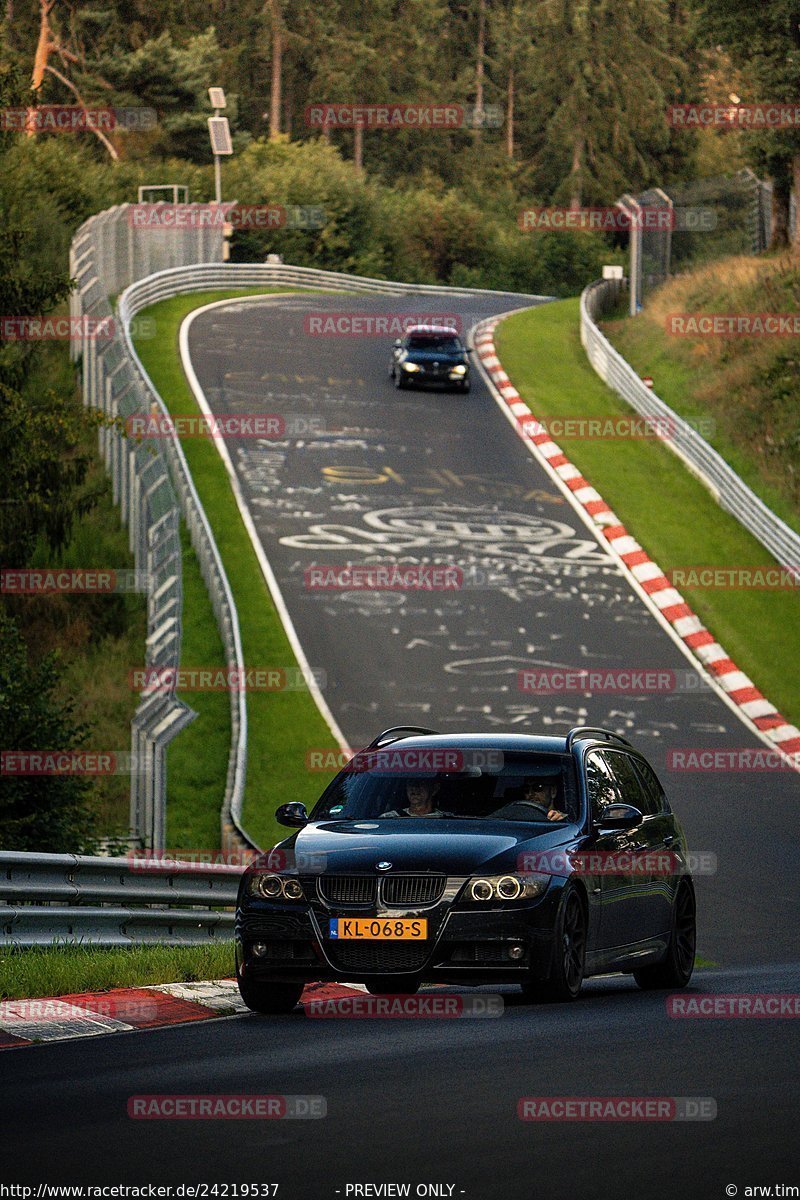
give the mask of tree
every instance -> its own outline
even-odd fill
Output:
[[[322,34],[319,50],[319,59],[314,81],[321,101],[337,103],[380,103],[396,96],[392,87],[399,41],[393,37],[390,0],[376,0],[365,9],[357,9],[337,0],[331,6],[328,20]],[[356,123],[353,132],[353,161],[358,172],[364,168],[364,126]]]
[[[209,115],[207,87],[221,76],[221,56],[215,29],[211,27],[191,37],[182,45],[177,43],[170,32],[165,32],[128,52],[117,49],[88,61],[88,68],[94,76],[102,75],[112,89],[106,101],[122,107],[142,105],[156,110],[159,120],[159,130],[153,146],[154,150],[172,154],[198,162],[207,162],[210,154],[206,121]],[[229,116],[235,119],[235,99],[229,95]]]
[[[651,0],[644,6],[637,0],[539,0],[535,67],[536,109],[534,114],[535,178],[540,192],[559,202],[574,205],[612,202],[623,192],[663,180],[660,162],[671,153],[671,133],[666,122],[666,109],[686,71],[669,40],[667,0]]]
[[[285,32],[280,0],[268,0],[265,9],[269,24],[271,52],[271,79],[269,121],[269,140],[275,140],[280,134],[282,87],[283,53]]]
[[[505,146],[507,158],[513,159],[515,154],[515,128],[517,89],[527,83],[533,59],[535,30],[535,0],[506,0],[491,11],[489,28],[491,50],[489,56],[491,73],[497,80],[499,94],[505,93]]]
[[[20,775],[4,772],[0,781],[0,850],[91,853],[97,849],[96,817],[90,798],[91,783],[88,777],[75,774]],[[78,749],[85,743],[87,728],[74,721],[72,702],[57,698],[58,672],[55,656],[49,656],[36,666],[29,665],[26,648],[15,623],[0,612],[0,745],[6,751],[65,751]]]
[[[72,79],[65,74],[70,64],[80,63],[80,57],[65,44],[64,40],[55,26],[52,18],[58,0],[39,0],[40,9],[39,32],[33,64],[31,87],[38,97],[44,81],[48,72],[66,88],[81,107],[88,107],[83,95]],[[90,129],[104,146],[115,162],[119,157],[118,151],[103,131],[91,124]],[[50,60],[55,55],[60,60],[61,69],[54,66]],[[28,132],[28,136],[34,136],[35,132],[32,127]]]
[[[67,391],[50,390],[44,394],[29,394],[24,385],[41,347],[36,342],[4,338],[0,328],[0,458],[5,466],[0,476],[0,562],[7,567],[24,566],[38,538],[42,535],[54,551],[67,543],[74,519],[94,504],[94,497],[82,491],[90,460],[78,448],[90,419]],[[39,317],[49,312],[69,294],[71,284],[63,268],[44,269],[36,257],[37,229],[22,216],[20,202],[10,189],[5,164],[13,134],[0,133],[0,206],[6,217],[0,248],[0,314],[18,317]],[[25,107],[28,97],[18,72],[0,59],[0,107]]]
[[[704,32],[709,39],[721,44],[750,81],[753,93],[741,97],[743,102],[773,104],[787,103],[795,107],[800,89],[800,0],[769,0],[769,4],[755,5],[746,0],[697,0]],[[752,165],[769,171],[774,178],[772,245],[787,244],[789,222],[789,195],[792,185],[796,196],[800,198],[800,127],[749,133]],[[800,220],[796,223],[794,245],[800,252]]]

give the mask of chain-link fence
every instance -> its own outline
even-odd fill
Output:
[[[80,362],[84,403],[102,412],[106,419],[99,433],[99,449],[112,479],[114,497],[128,530],[138,578],[146,580],[147,604],[146,666],[158,669],[159,680],[174,679],[180,660],[182,627],[182,564],[179,503],[170,475],[169,453],[160,442],[139,444],[124,435],[127,418],[149,414],[153,398],[134,362],[122,328],[114,321],[111,299],[135,280],[163,268],[201,261],[219,261],[222,256],[222,232],[210,227],[179,229],[138,229],[130,219],[131,206],[121,206],[92,217],[80,227],[71,245],[70,272],[75,284],[71,299],[71,316],[81,330],[81,339],[72,343],[73,359]],[[145,847],[163,849],[165,833],[166,749],[169,743],[196,715],[175,695],[174,684],[159,684],[143,691],[132,724],[130,835]],[[181,497],[185,516],[193,516],[195,497]]]
[[[765,250],[770,240],[772,184],[760,180],[748,167],[731,176],[712,177],[667,187],[648,189],[635,197],[623,196],[618,204],[632,214],[646,210],[646,216],[630,236],[631,278],[630,307],[632,314],[639,310],[646,295],[671,275],[699,264],[738,254],[756,254]],[[672,217],[661,220],[659,213],[671,209]]]

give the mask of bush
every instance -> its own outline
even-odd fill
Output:
[[[322,229],[260,229],[235,231],[231,257],[236,261],[263,261],[268,253],[281,253],[285,262],[412,282],[563,295],[573,294],[601,273],[602,262],[621,261],[601,236],[583,233],[523,233],[516,227],[516,205],[510,190],[496,197],[494,205],[482,204],[478,196],[466,198],[426,173],[418,183],[400,190],[365,181],[335,148],[320,139],[300,143],[253,141],[226,167],[226,192],[244,204],[317,205],[325,209],[326,223]]]
[[[60,751],[80,749],[87,735],[87,728],[74,721],[72,701],[58,699],[56,693],[59,680],[56,656],[51,655],[35,666],[29,666],[27,650],[15,623],[0,613],[0,743],[5,751]],[[0,785],[0,849],[60,852],[92,853],[97,847],[95,832],[96,818],[90,795],[90,778],[78,775],[16,775],[4,773]]]

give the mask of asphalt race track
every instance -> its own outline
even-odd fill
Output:
[[[445,1183],[470,1200],[590,1200],[631,1196],[649,1200],[718,1200],[729,1185],[797,1184],[797,1042],[792,1020],[677,1020],[666,1017],[664,995],[640,993],[628,980],[591,980],[575,1005],[530,1008],[506,988],[507,1009],[501,1018],[462,1020],[310,1020],[300,1013],[274,1019],[255,1016],[8,1051],[2,1055],[3,1182],[41,1180],[59,1183],[281,1183],[278,1195],[291,1200],[337,1200],[348,1183]],[[516,1114],[520,1096],[713,1096],[719,1115],[711,1122],[593,1124],[521,1122]],[[135,1121],[126,1117],[128,1096],[154,1094],[319,1094],[327,1099],[327,1118],[319,1121]],[[798,991],[795,969],[701,972],[695,990],[729,993]]]
[[[364,745],[383,727],[405,721],[447,731],[564,731],[576,723],[606,724],[625,734],[654,761],[695,849],[716,854],[718,871],[698,880],[699,951],[718,966],[696,973],[692,993],[790,993],[798,988],[796,854],[800,779],[790,771],[745,774],[667,773],[664,766],[670,748],[752,748],[762,744],[698,676],[504,418],[475,371],[471,395],[395,390],[387,375],[389,343],[385,337],[320,337],[306,333],[309,312],[459,313],[468,327],[483,316],[527,303],[525,298],[426,297],[305,296],[227,305],[196,317],[189,338],[194,368],[215,413],[279,413],[297,435],[277,441],[243,439],[230,446],[251,513],[310,663],[322,676],[326,701],[352,746]],[[590,981],[575,1005],[527,1006],[507,987],[503,1017],[483,1020],[311,1020],[300,1012],[276,1019],[249,1015],[187,1026],[13,1050],[0,1056],[5,1081],[0,1096],[4,1182],[113,1183],[279,1182],[282,1200],[334,1200],[354,1184],[453,1185],[439,1195],[485,1200],[716,1199],[731,1185],[798,1185],[798,1024],[787,1019],[672,1019],[663,994],[643,994],[626,978]],[[281,1093],[325,1096],[328,1118],[317,1121],[138,1121],[127,1118],[127,1097],[151,1093]],[[660,1123],[521,1122],[515,1112],[522,1096],[645,1096],[714,1098],[716,1120]],[[310,590],[304,583],[309,566],[396,560],[457,565],[480,585],[447,592],[373,593]],[[676,690],[633,696],[604,694],[537,697],[517,688],[519,669],[582,666],[674,671]]]
[[[324,697],[352,747],[364,746],[384,727],[406,721],[444,731],[564,732],[578,723],[602,724],[624,734],[651,758],[675,804],[694,850],[716,854],[718,873],[700,880],[700,952],[719,964],[793,961],[800,905],[792,882],[800,779],[793,771],[742,774],[666,773],[667,750],[687,747],[742,748],[762,745],[700,676],[632,590],[616,564],[542,470],[502,414],[475,370],[471,394],[394,389],[387,373],[390,342],[385,337],[311,336],[305,318],[327,312],[453,314],[453,296],[423,297],[299,297],[226,305],[195,317],[189,335],[190,358],[214,413],[267,413],[330,432],[283,441],[243,439],[230,448],[254,521],[311,667],[324,673]],[[312,590],[305,586],[309,566],[398,560],[454,564],[483,586],[441,592],[381,593]],[[637,695],[585,694],[538,697],[518,689],[519,670],[559,668],[652,668],[674,673],[677,690]],[[456,312],[466,329],[486,315],[525,304],[525,297],[508,296],[508,304],[467,298]],[[757,875],[759,901],[750,890]]]

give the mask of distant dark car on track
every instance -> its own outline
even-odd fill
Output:
[[[422,982],[518,982],[529,999],[574,1000],[587,976],[608,972],[632,973],[642,988],[681,988],[690,981],[695,959],[695,897],[684,836],[657,776],[644,757],[618,734],[590,727],[573,728],[567,736],[475,735],[444,736],[412,726],[386,730],[331,781],[309,817],[302,803],[289,802],[277,809],[277,819],[297,832],[249,866],[241,881],[236,921],[237,978],[241,994],[251,1010],[268,1013],[291,1011],[309,980],[360,981],[371,992],[414,993]]]
[[[397,388],[422,385],[457,388],[464,393],[470,391],[470,373],[469,352],[452,328],[419,325],[410,327],[403,338],[395,341],[390,358],[389,373]]]

